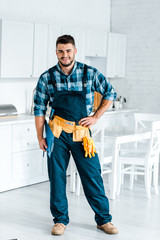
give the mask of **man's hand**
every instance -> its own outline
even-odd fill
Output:
[[[41,150],[42,149],[45,153],[46,151],[47,146],[45,138],[43,138],[39,140],[39,145]]]
[[[84,127],[88,127],[88,128],[93,125],[98,121],[98,120],[99,119],[94,116],[88,116],[90,117],[82,118],[79,122],[79,124]]]

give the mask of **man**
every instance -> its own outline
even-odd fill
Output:
[[[37,135],[40,147],[45,152],[47,148],[46,140],[43,136],[45,117],[48,101],[51,108],[54,109],[54,116],[51,116],[49,125],[55,137],[54,142],[54,147],[51,156],[48,156],[48,170],[51,190],[50,195],[50,206],[51,212],[54,218],[53,220],[55,224],[52,229],[52,235],[62,235],[69,221],[68,210],[68,204],[66,194],[66,170],[68,165],[71,151],[80,176],[85,195],[91,207],[95,213],[95,220],[98,228],[109,234],[115,234],[119,231],[111,222],[112,217],[109,213],[109,204],[108,199],[105,195],[99,160],[97,153],[92,152],[92,158],[88,157],[89,151],[85,156],[85,151],[82,144],[83,138],[90,139],[89,127],[96,123],[98,120],[116,98],[115,90],[107,80],[97,69],[75,61],[75,55],[77,51],[73,37],[69,35],[63,35],[58,38],[56,44],[56,53],[58,60],[57,65],[49,69],[40,76],[36,89],[34,100],[34,104],[35,122],[37,131]],[[100,92],[103,96],[101,104],[93,116],[89,116],[92,110],[94,98],[94,91]]]

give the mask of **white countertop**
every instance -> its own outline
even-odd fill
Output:
[[[12,118],[0,118],[0,126],[3,125],[14,124],[18,124],[30,122],[34,122],[34,115],[28,114],[20,114],[16,117]],[[132,112],[136,112],[139,110],[135,109],[120,109],[118,110],[109,110],[105,112],[103,116],[105,116],[115,114],[128,113]]]
[[[115,109],[117,110],[113,109],[115,110],[109,110],[104,113],[105,114],[118,114],[125,113],[136,112],[139,110],[137,109],[117,109],[119,110]]]
[[[0,118],[0,127],[1,125],[16,124],[30,122],[34,122],[34,115],[28,114],[21,114],[16,117],[14,117],[12,118],[13,117],[7,118]]]

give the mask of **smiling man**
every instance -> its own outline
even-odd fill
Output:
[[[70,43],[66,44],[58,44],[56,50],[57,57],[59,61],[59,64],[62,70],[63,67],[63,70],[61,71],[65,71],[66,67],[68,67],[72,65],[74,65],[75,54],[77,53],[77,49]]]
[[[45,152],[47,148],[47,144],[43,134],[45,119],[48,101],[52,110],[49,122],[50,129],[52,130],[54,137],[54,147],[50,157],[48,155],[48,169],[50,184],[50,207],[54,223],[51,233],[54,235],[62,235],[69,221],[67,196],[66,195],[66,173],[71,153],[76,164],[81,180],[86,198],[91,207],[95,213],[95,220],[98,228],[109,234],[114,234],[118,233],[118,229],[110,222],[112,218],[109,212],[109,202],[105,194],[101,173],[101,169],[98,156],[95,150],[89,127],[96,123],[98,120],[116,98],[116,93],[114,89],[105,77],[95,68],[79,62],[75,61],[75,57],[77,50],[75,46],[75,42],[73,37],[69,35],[63,35],[58,38],[56,44],[56,53],[58,60],[57,64],[42,74],[39,79],[37,85],[34,100],[34,110],[37,135],[40,147]],[[103,97],[100,105],[96,112],[91,116],[94,99],[94,91],[101,93]]]

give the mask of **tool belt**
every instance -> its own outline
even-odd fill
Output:
[[[92,138],[90,136],[89,128],[74,124],[76,123],[64,119],[58,116],[54,116],[54,118],[52,121],[50,118],[49,123],[50,129],[52,130],[53,134],[56,138],[59,138],[62,131],[62,130],[66,132],[67,133],[73,133],[73,141],[76,142],[83,142],[85,154],[85,156],[86,158],[89,154],[89,157],[94,156],[95,151],[96,153],[94,142]]]

